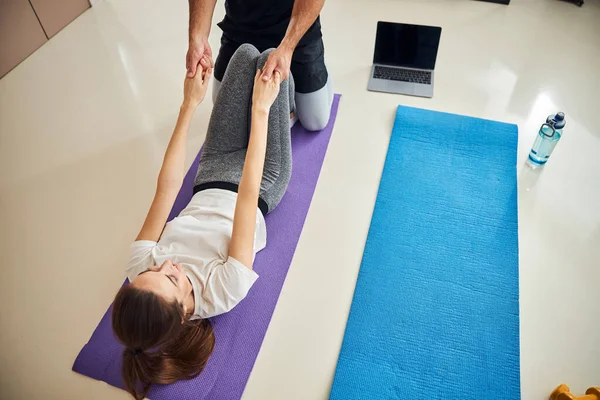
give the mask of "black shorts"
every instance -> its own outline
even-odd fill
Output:
[[[322,88],[327,84],[328,74],[324,61],[324,48],[322,39],[320,38],[304,45],[299,45],[295,50],[292,57],[291,66],[291,72],[293,76],[295,85],[295,91],[298,93],[312,93]],[[221,39],[221,46],[215,64],[214,77],[221,82],[230,59],[236,50],[243,43],[236,43],[223,35]],[[262,48],[251,42],[261,53],[269,48]]]

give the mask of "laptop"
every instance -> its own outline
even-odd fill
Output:
[[[442,28],[440,27],[386,22],[378,21],[373,65],[367,90],[427,97],[433,97],[434,70]]]

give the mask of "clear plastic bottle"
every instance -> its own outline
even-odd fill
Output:
[[[545,124],[542,124],[539,130],[535,141],[529,154],[528,161],[532,166],[537,167],[544,166],[556,146],[562,135],[562,130],[566,124],[565,115],[561,112],[556,113],[558,114],[548,116]]]

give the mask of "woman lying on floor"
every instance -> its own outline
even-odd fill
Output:
[[[205,95],[212,70],[186,80],[184,86],[184,100],[174,132],[167,149],[158,179],[156,195],[136,241],[132,244],[127,273],[131,283],[123,287],[116,296],[112,312],[112,325],[115,335],[126,347],[123,353],[122,374],[127,390],[137,399],[144,398],[152,383],[166,384],[197,376],[205,366],[215,346],[214,334],[207,318],[230,311],[245,297],[258,276],[252,269],[255,254],[266,246],[266,230],[264,216],[275,208],[283,197],[291,176],[290,104],[293,100],[294,88],[291,78],[282,82],[278,72],[267,82],[261,79],[261,71],[270,51],[260,54],[252,45],[243,45],[236,52],[230,62],[214,105],[196,178],[193,198],[177,218],[165,225],[183,180],[188,127],[194,111]]]

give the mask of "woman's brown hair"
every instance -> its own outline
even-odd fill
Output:
[[[138,400],[144,399],[153,383],[168,384],[183,379],[189,379],[198,376],[205,366],[214,348],[215,340],[212,328],[208,320],[200,320],[190,321],[184,312],[183,306],[176,301],[170,302],[152,292],[126,285],[119,290],[114,301],[112,312],[112,329],[119,341],[126,346],[123,352],[122,375],[127,391]]]

